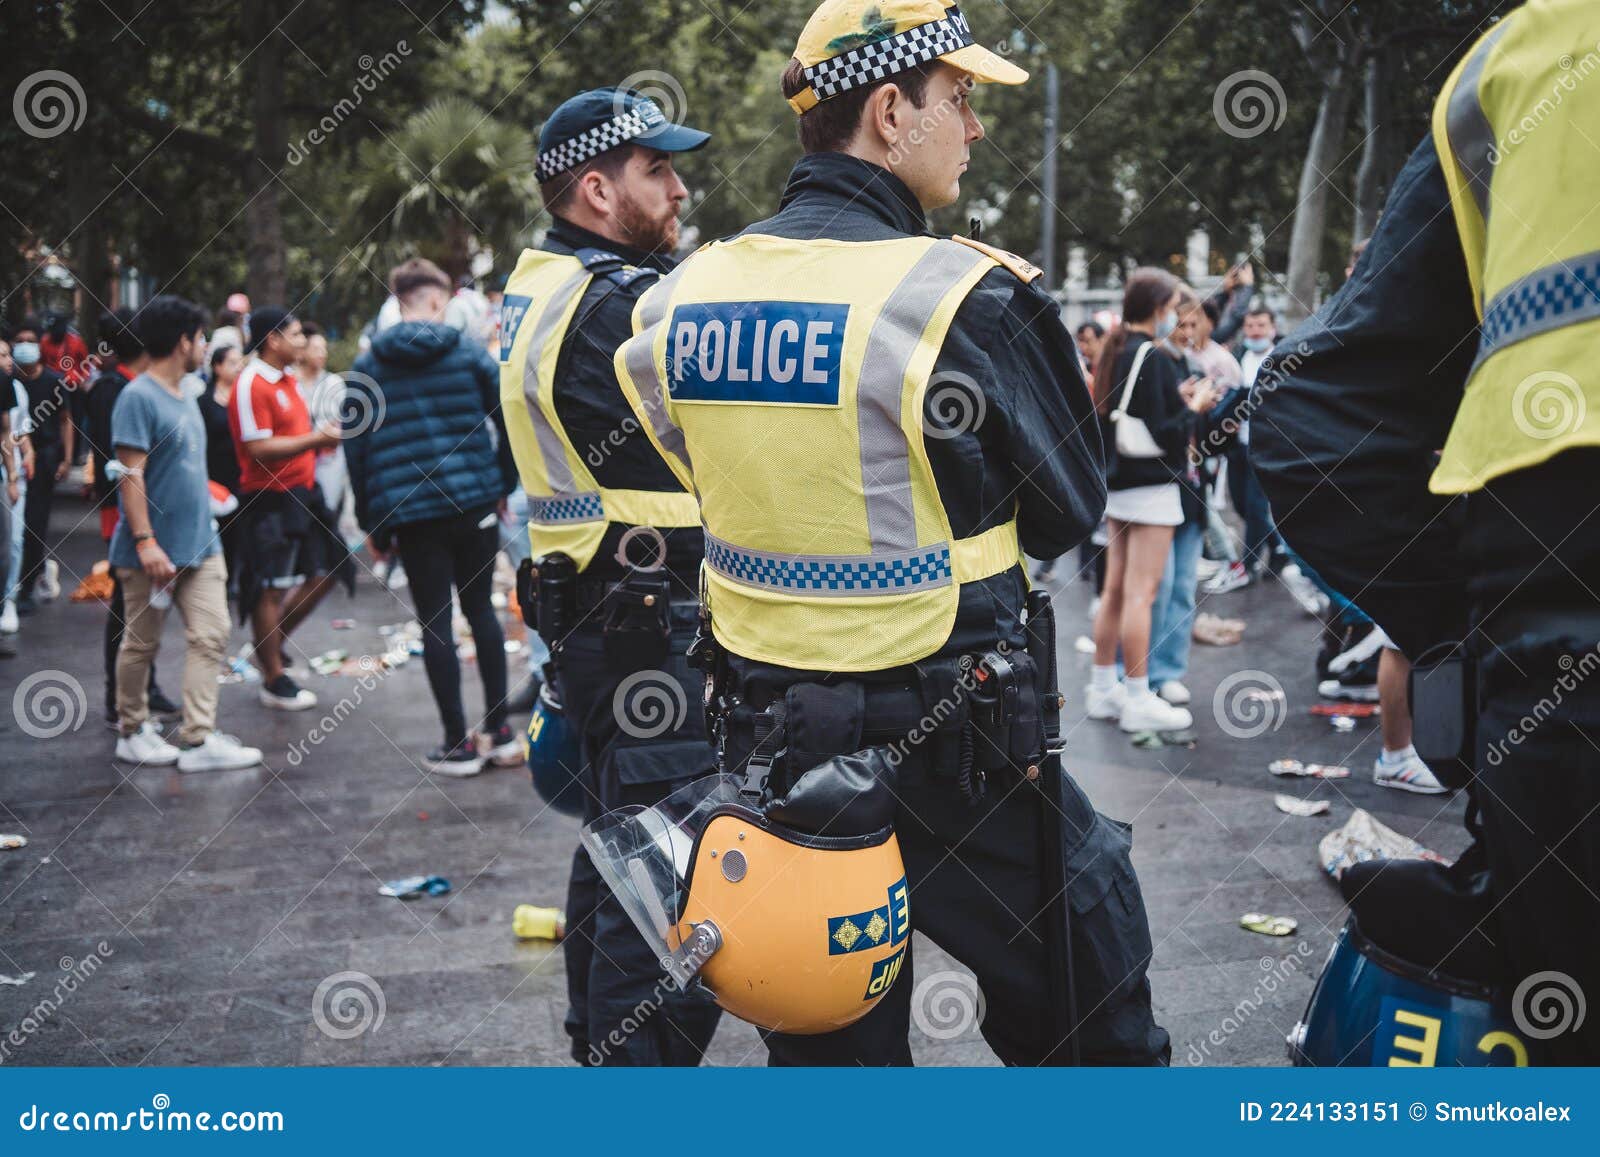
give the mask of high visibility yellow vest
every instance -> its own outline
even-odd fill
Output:
[[[580,570],[589,567],[610,523],[663,528],[697,526],[700,517],[692,493],[602,488],[597,484],[583,453],[604,451],[605,447],[578,449],[564,428],[556,411],[554,392],[555,371],[564,337],[593,275],[578,257],[525,249],[506,287],[502,306],[500,352],[501,402],[511,446],[529,502],[532,557],[561,552],[572,558]],[[619,429],[619,437],[637,432]]]
[[[735,655],[796,668],[836,671],[876,671],[921,659],[940,649],[953,629],[961,585],[1000,573],[1020,561],[1016,522],[1011,521],[971,538],[955,540],[923,443],[924,400],[937,356],[962,299],[998,261],[997,251],[949,240],[906,238],[864,243],[748,235],[704,247],[645,294],[634,311],[634,337],[616,353],[617,373],[638,415],[680,479],[697,489],[706,536],[705,587],[717,639]]]
[[[1600,339],[1600,213],[1594,210],[1600,170],[1600,5],[1590,0],[1534,0],[1495,25],[1458,64],[1434,106],[1433,129],[1481,323],[1477,356],[1430,488],[1437,493],[1470,493],[1501,475],[1536,465],[1570,447],[1600,444],[1600,365],[1594,356]]]

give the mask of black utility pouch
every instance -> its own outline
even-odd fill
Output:
[[[670,584],[666,574],[647,573],[631,575],[606,595],[603,645],[607,663],[615,671],[633,672],[662,667],[670,653]]]
[[[532,558],[524,558],[517,570],[515,587],[520,615],[525,627],[538,631],[537,608],[538,604],[534,565]]]
[[[1442,784],[1455,790],[1468,786],[1473,776],[1475,729],[1477,710],[1476,662],[1463,643],[1447,643],[1430,648],[1413,664],[1407,684],[1413,723],[1413,746]]]
[[[552,554],[535,561],[530,572],[535,594],[535,629],[552,652],[559,651],[567,635],[575,624],[575,607],[578,570],[572,559],[564,554]]]

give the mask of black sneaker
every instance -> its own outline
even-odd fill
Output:
[[[1346,670],[1334,677],[1322,680],[1318,685],[1318,692],[1321,697],[1328,699],[1354,702],[1375,703],[1379,701],[1378,680],[1378,655],[1373,655],[1368,659]]]
[[[148,709],[152,714],[169,716],[181,714],[182,709],[180,704],[173,701],[156,685],[152,684],[149,689],[147,697]]]
[[[16,609],[19,615],[27,616],[35,613],[37,609],[37,602],[31,593],[29,594],[21,594],[16,601]]]
[[[262,705],[275,710],[296,711],[308,709],[315,706],[318,700],[314,693],[301,687],[285,673],[268,683],[263,683],[259,690],[259,699]]]
[[[11,658],[17,655],[17,646],[13,635],[4,633],[0,633],[0,658]]]
[[[468,777],[478,775],[484,769],[484,761],[472,740],[468,739],[452,746],[441,745],[428,753],[424,760],[429,770],[436,774],[454,777]]]

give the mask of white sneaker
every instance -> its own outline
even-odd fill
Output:
[[[177,763],[180,757],[179,749],[163,740],[150,721],[146,721],[139,731],[131,735],[119,736],[115,751],[116,760],[127,763],[150,766],[169,766]]]
[[[1297,565],[1290,563],[1281,568],[1278,574],[1279,581],[1308,615],[1319,618],[1326,614],[1330,605],[1329,598],[1308,579]]]
[[[263,683],[258,690],[258,698],[262,705],[272,709],[286,711],[296,711],[305,710],[316,706],[318,699],[314,692],[299,686],[286,676],[274,681],[273,686]]]
[[[60,596],[59,565],[55,559],[47,559],[44,564],[39,584],[39,602],[53,602]]]
[[[1170,704],[1180,706],[1188,704],[1192,697],[1190,691],[1180,680],[1169,680],[1162,683],[1159,688],[1158,693],[1161,698]]]
[[[1091,685],[1086,689],[1085,698],[1089,718],[1101,720],[1113,721],[1119,718],[1126,703],[1126,689],[1124,683],[1116,682],[1108,689],[1097,689]]]
[[[1376,683],[1346,683],[1338,677],[1319,681],[1318,692],[1320,696],[1327,699],[1363,703],[1379,703],[1379,693]]]
[[[1223,561],[1209,559],[1202,557],[1196,561],[1196,579],[1202,582],[1212,579],[1225,565]]]
[[[1242,562],[1234,562],[1217,572],[1210,580],[1203,584],[1202,591],[1211,595],[1226,593],[1249,586],[1252,581],[1252,575]]]
[[[1156,694],[1148,692],[1141,696],[1128,698],[1119,718],[1119,728],[1126,732],[1171,732],[1188,730],[1193,724],[1193,717],[1187,709],[1168,703]]]
[[[1386,762],[1381,756],[1374,763],[1374,782],[1378,785],[1420,794],[1443,794],[1450,790],[1440,783],[1420,756],[1413,754],[1404,759],[1393,763]]]
[[[14,634],[18,632],[20,623],[14,600],[6,600],[0,614],[0,633]]]
[[[259,765],[262,761],[262,753],[259,749],[242,745],[236,737],[213,730],[200,744],[180,750],[177,761],[177,767],[180,772],[193,772],[240,769]]]

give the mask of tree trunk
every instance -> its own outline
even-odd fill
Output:
[[[1350,65],[1340,63],[1332,65],[1324,74],[1323,87],[1316,121],[1302,170],[1288,258],[1287,289],[1290,299],[1285,318],[1291,326],[1304,320],[1316,308],[1317,278],[1326,225],[1327,202],[1333,169],[1340,159],[1351,100]]]
[[[1363,119],[1366,133],[1355,189],[1355,213],[1352,242],[1360,241],[1372,236],[1392,178],[1390,144],[1393,134],[1389,119],[1390,96],[1389,87],[1391,54],[1386,46],[1378,46],[1371,51],[1365,66]]]
[[[283,17],[283,0],[260,0],[252,8],[249,41],[258,45],[248,65],[253,75],[253,100],[254,140],[242,183],[249,199],[245,212],[247,235],[247,290],[254,306],[287,303],[286,253],[278,181],[273,177],[281,171],[287,150],[283,77],[285,46],[282,31],[275,31]]]

